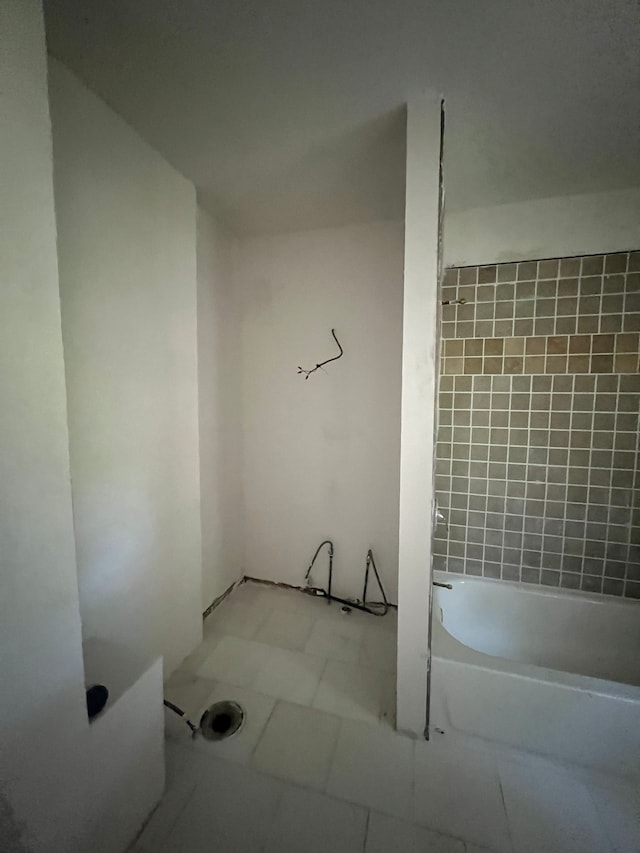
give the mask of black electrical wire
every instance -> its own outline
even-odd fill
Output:
[[[313,369],[309,370],[304,369],[300,366],[298,366],[298,373],[305,374],[305,380],[309,378],[310,375],[318,369],[331,362],[337,360],[343,356],[344,351],[335,333],[335,329],[331,329],[332,335],[340,351],[338,355],[317,364]]]
[[[192,737],[195,738],[199,730],[186,715],[185,711],[180,708],[176,705],[169,701],[165,699],[163,701],[164,706],[168,708],[181,717],[185,719],[184,720],[189,727],[192,733]]]

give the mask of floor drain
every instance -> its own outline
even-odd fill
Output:
[[[212,705],[202,716],[200,724],[201,733],[205,739],[216,741],[225,739],[237,733],[243,725],[245,715],[244,711],[238,703],[233,701],[220,701]]]

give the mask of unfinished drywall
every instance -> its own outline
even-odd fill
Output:
[[[197,222],[198,339],[198,368],[202,552],[202,607],[203,611],[232,584],[242,577],[241,422],[242,362],[240,339],[240,315],[234,290],[233,261],[237,243],[234,237],[209,214],[198,207]]]
[[[146,661],[163,654],[166,673],[171,672],[201,638],[201,576],[196,335],[196,205],[194,188],[58,62],[50,61],[50,81],[62,320],[67,383],[74,514],[83,635],[121,643]]]
[[[361,596],[367,548],[372,548],[390,599],[396,602],[397,569],[402,313],[403,224],[380,223],[373,225],[306,232],[243,242],[239,255],[238,284],[243,314],[243,382],[245,545],[244,564],[247,575],[300,585],[317,544],[329,536],[335,541],[334,582],[338,595]],[[298,366],[309,368],[339,352],[330,332],[333,326],[344,348],[344,357],[306,378],[297,372]],[[326,562],[322,560],[313,576],[317,584],[326,584]]]
[[[77,833],[83,792],[82,751],[77,748],[88,727],[84,702],[80,617],[74,551],[65,392],[56,253],[50,125],[47,98],[44,33],[39,4],[12,0],[0,4],[0,172],[1,176],[0,237],[0,575],[3,584],[0,596],[0,677],[3,687],[0,708],[0,850],[16,852],[72,849],[64,843]]]
[[[427,722],[427,692],[428,686],[430,598],[432,567],[432,529],[433,525],[435,420],[438,366],[437,352],[438,296],[439,188],[441,136],[441,111],[439,99],[426,95],[409,102],[407,113],[407,163],[402,361],[402,408],[398,607],[397,728],[418,737],[424,734]]]
[[[483,265],[510,261],[613,253],[632,249],[640,245],[640,187],[617,191],[540,199],[445,214],[444,241],[445,265],[450,266]],[[445,187],[447,173],[445,159]]]

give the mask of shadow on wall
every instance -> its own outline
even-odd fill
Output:
[[[202,202],[205,207],[218,211],[237,233],[246,235],[273,234],[291,231],[291,221],[304,221],[305,229],[333,227],[355,223],[402,219],[404,215],[406,154],[406,107],[401,107],[364,124],[335,135],[332,141],[321,145],[311,144],[305,155],[293,160],[284,149],[281,158],[256,186],[254,179],[241,198],[242,210],[252,210],[251,217],[235,215],[233,206],[222,201],[219,194],[213,199],[202,193]],[[272,203],[275,197],[280,200],[276,209]]]

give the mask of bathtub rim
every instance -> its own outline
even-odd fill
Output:
[[[506,589],[516,589],[524,593],[562,599],[570,598],[581,601],[588,601],[597,605],[610,604],[617,604],[628,609],[640,608],[640,599],[636,599],[602,593],[595,593],[552,586],[515,581],[496,579],[439,570],[433,570],[433,580],[442,583],[454,583],[458,585],[477,582],[496,585]]]
[[[499,671],[507,675],[524,678],[528,680],[551,682],[567,689],[579,689],[595,695],[618,698],[625,701],[640,702],[640,686],[574,673],[530,663],[514,661],[503,657],[490,655],[466,645],[449,633],[436,610],[439,595],[446,594],[448,590],[435,588],[432,633],[432,658],[475,666],[481,669]],[[437,571],[432,574],[437,582],[463,584],[467,582],[496,583],[502,586],[549,597],[565,597],[565,591],[573,598],[586,599],[597,603],[610,603],[611,599],[618,601],[618,596],[607,596],[605,602],[598,601],[602,596],[575,590],[559,591],[555,588],[543,587],[541,591],[537,585],[449,573]],[[640,602],[624,600],[618,602],[623,605],[639,606]]]

